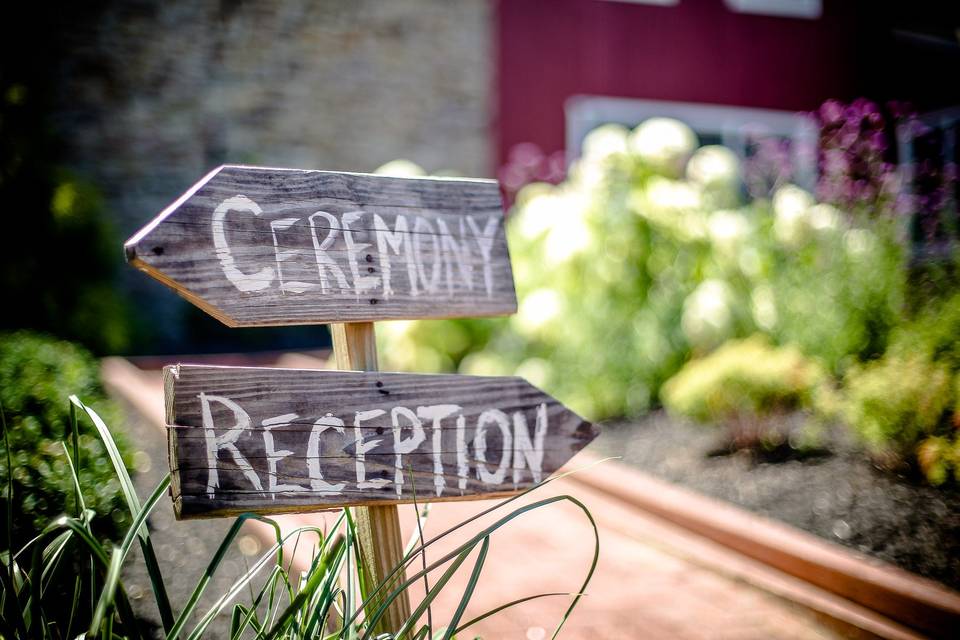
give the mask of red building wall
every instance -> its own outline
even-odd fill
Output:
[[[586,94],[696,102],[793,110],[812,110],[829,97],[849,98],[854,87],[855,45],[852,16],[843,3],[826,1],[821,19],[813,20],[735,14],[720,0],[681,0],[677,6],[665,7],[604,0],[499,0],[496,4],[496,118],[494,123],[498,165],[503,164],[510,149],[519,142],[532,142],[548,153],[564,149],[564,102],[572,95]]]

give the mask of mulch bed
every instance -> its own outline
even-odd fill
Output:
[[[783,447],[771,455],[758,455],[749,451],[731,452],[723,446],[724,436],[722,430],[674,419],[659,411],[638,421],[605,423],[600,437],[590,447],[598,455],[622,457],[622,461],[655,476],[796,527],[960,590],[960,491],[954,486],[935,488],[923,484],[918,478],[879,469],[840,432],[825,434],[822,449],[784,453]]]

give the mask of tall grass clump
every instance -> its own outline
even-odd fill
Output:
[[[118,545],[99,540],[92,530],[93,512],[88,508],[76,469],[76,449],[65,445],[62,453],[73,488],[66,513],[49,521],[19,551],[7,550],[0,555],[0,637],[19,640],[74,638],[143,638],[152,636],[133,609],[120,575],[134,547],[139,547],[147,570],[165,638],[195,640],[204,636],[217,616],[229,614],[229,638],[284,639],[453,639],[481,620],[504,609],[539,597],[566,597],[570,601],[556,628],[556,637],[593,576],[599,553],[599,538],[593,518],[581,501],[566,495],[548,497],[523,505],[515,501],[536,487],[504,501],[428,540],[421,535],[412,541],[400,564],[378,585],[365,572],[362,552],[351,510],[343,509],[332,528],[303,527],[284,533],[273,520],[249,513],[237,518],[183,603],[171,603],[146,522],[169,488],[169,477],[163,479],[144,502],[139,499],[112,435],[98,413],[72,395],[70,406],[90,420],[106,452],[123,494],[124,507],[131,521]],[[489,551],[491,537],[516,518],[558,502],[569,502],[579,507],[594,528],[593,561],[574,593],[542,593],[509,602],[468,620],[464,614],[473,595]],[[199,604],[246,520],[264,521],[275,532],[274,543],[207,609],[202,611]],[[382,629],[387,608],[409,587],[424,580],[432,573],[423,598],[399,629]],[[435,627],[431,606],[456,573],[469,570],[468,582],[451,617]],[[447,536],[496,511],[499,517],[442,557],[428,564],[423,551]],[[285,545],[314,535],[317,541],[308,570],[295,574],[284,551]],[[70,598],[54,597],[53,584],[68,583],[72,587]],[[76,418],[69,425],[75,439],[79,429]],[[7,529],[14,515],[7,501]],[[14,488],[9,476],[4,490],[9,494]],[[79,571],[62,571],[69,565],[81,567]]]

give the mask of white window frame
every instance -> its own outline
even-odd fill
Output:
[[[616,123],[631,127],[651,117],[670,117],[682,121],[698,133],[719,137],[723,145],[729,147],[741,157],[745,157],[748,137],[768,135],[791,139],[795,172],[794,181],[805,188],[812,189],[816,183],[817,169],[816,150],[819,132],[816,124],[809,114],[789,111],[699,103],[666,101],[589,95],[577,95],[568,99],[565,104],[566,146],[569,162],[580,156],[582,143],[587,133],[601,124]]]

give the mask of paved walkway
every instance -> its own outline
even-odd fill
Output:
[[[586,504],[598,522],[601,544],[600,559],[594,579],[565,628],[563,638],[670,638],[687,639],[716,638],[834,638],[835,634],[807,610],[754,587],[723,570],[726,551],[691,539],[687,533],[581,484],[564,478],[527,497],[526,501],[562,494],[571,494]],[[518,597],[549,591],[575,592],[588,568],[593,552],[593,530],[581,511],[567,502],[523,515],[492,536],[490,551],[478,588],[464,620]],[[182,602],[230,523],[225,520],[174,522],[169,502],[165,500],[150,521],[162,565],[173,584],[168,585],[175,605]],[[139,492],[145,496],[155,485],[166,464],[162,416],[162,389],[158,372],[136,373],[115,360],[108,378],[122,382],[111,386],[130,401],[142,418],[130,421],[134,439],[150,456],[150,471],[138,476]],[[472,628],[465,637],[537,639],[549,637],[569,601],[564,597],[535,600],[495,615]],[[487,501],[434,504],[424,532],[427,539],[491,505]],[[441,626],[456,606],[469,568],[449,585],[433,609],[435,626]],[[230,557],[223,578],[211,586],[211,593],[218,593],[242,570],[247,558],[238,548]],[[430,557],[438,557],[495,515],[440,543]],[[135,594],[149,588],[139,569],[132,565],[126,578]],[[404,536],[412,535],[415,525],[413,507],[400,506]],[[279,518],[289,527],[306,520],[316,524],[330,515],[283,516]],[[256,550],[258,530],[250,529],[242,541],[247,552]],[[144,614],[154,617],[147,594],[141,600]],[[211,638],[223,633],[225,621],[221,621]],[[602,465],[584,473],[603,473]]]

